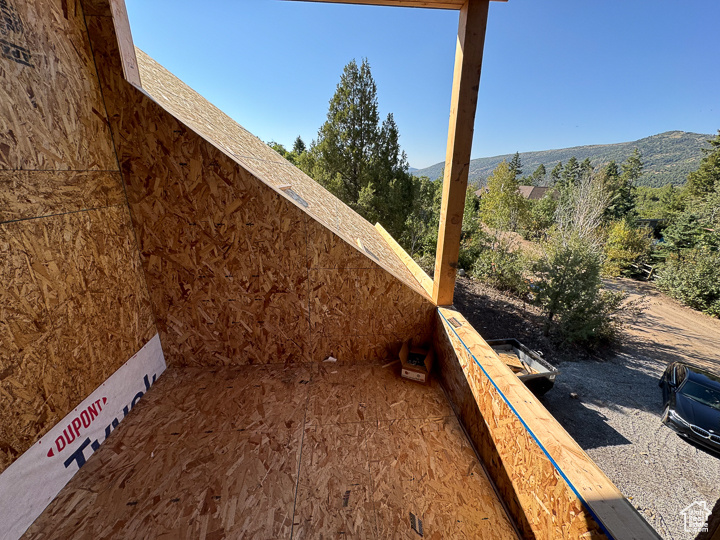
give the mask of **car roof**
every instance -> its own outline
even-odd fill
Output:
[[[680,363],[688,369],[688,379],[716,389],[720,390],[720,376],[711,373],[697,368],[684,363]]]

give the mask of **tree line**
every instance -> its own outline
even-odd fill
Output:
[[[697,170],[690,174],[685,188],[638,188],[636,184],[644,165],[638,149],[622,163],[610,162],[593,169],[589,160],[560,162],[548,172],[543,165],[524,177],[519,154],[499,164],[487,179],[486,187],[468,186],[462,227],[459,266],[478,279],[534,302],[545,313],[545,332],[562,342],[594,346],[613,337],[624,320],[638,309],[625,301],[625,295],[604,289],[603,276],[634,275],[648,262],[659,266],[659,286],[667,293],[696,308],[720,316],[720,236],[720,131]],[[380,122],[376,85],[366,58],[358,65],[354,60],[346,65],[330,103],[326,120],[308,147],[299,136],[289,151],[275,142],[272,147],[371,222],[380,222],[421,265],[432,274],[438,233],[442,178],[415,177],[408,172],[408,161],[399,143],[399,130],[391,113]],[[520,185],[548,187],[545,197],[531,201],[519,194]],[[656,230],[648,229],[645,220],[651,217],[658,220]],[[517,239],[524,238],[534,249],[522,249]]]

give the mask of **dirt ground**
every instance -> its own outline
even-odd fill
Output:
[[[457,285],[455,305],[486,339],[515,337],[529,347],[543,352],[546,358],[561,370],[555,386],[542,400],[547,408],[665,539],[695,539],[695,533],[686,530],[681,511],[696,501],[705,501],[710,509],[720,497],[720,458],[686,442],[660,423],[662,407],[658,381],[668,362],[680,360],[720,373],[720,321],[685,307],[662,294],[651,284],[622,279],[607,282],[608,289],[625,289],[633,297],[646,296],[646,310],[638,320],[624,331],[617,346],[589,355],[581,351],[558,350],[541,334],[542,316],[536,309],[472,280],[460,278]],[[569,398],[571,392],[578,394],[578,399]]]

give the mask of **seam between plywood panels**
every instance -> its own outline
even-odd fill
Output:
[[[101,97],[104,109],[106,121],[110,132],[110,136],[117,165],[121,178],[120,178],[125,199],[125,204],[128,208],[135,246],[137,261],[141,270],[142,280],[144,288],[144,292],[148,300],[153,319],[153,323],[157,333],[157,317],[151,297],[145,269],[142,260],[139,241],[137,235],[136,220],[128,198],[126,185],[117,148],[115,131],[111,123],[104,90],[96,60],[95,50],[90,34],[84,8],[81,4],[81,8],[83,15],[83,20],[93,60],[93,65],[98,82]],[[113,24],[113,34],[117,43],[117,37]],[[162,334],[159,335],[162,343]],[[114,17],[110,16],[106,18],[112,19]],[[116,43],[118,47],[119,53],[119,44]]]
[[[446,399],[451,406],[451,410],[475,455],[478,462],[488,482],[492,488],[505,513],[508,520],[516,534],[518,539],[522,538],[522,535],[509,508],[499,490],[494,480],[491,476],[481,456],[457,411],[453,401],[444,385],[440,384]]]
[[[303,418],[298,460],[296,483],[295,484],[295,491],[293,505],[293,510],[291,516],[291,523],[290,540],[293,538],[295,522],[295,516],[297,505],[297,501],[300,484],[300,480],[302,472],[302,458],[305,435],[305,430],[308,406],[310,397],[310,388],[308,388],[305,404]],[[313,385],[314,371],[311,371],[310,376],[310,385]]]
[[[97,207],[92,207],[66,212],[55,213],[23,218],[0,221],[0,225],[43,219],[63,216],[106,209],[127,206],[125,203],[119,203],[110,205]]]

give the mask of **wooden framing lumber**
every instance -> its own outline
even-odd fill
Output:
[[[332,3],[338,3],[362,5],[402,7],[443,9],[460,10],[467,0],[303,0],[306,1]],[[508,1],[506,0],[492,0],[495,1]]]
[[[376,223],[375,227],[387,242],[390,247],[399,257],[417,280],[423,289],[431,298],[433,287],[433,281],[417,263],[397,242],[382,226],[380,223]]]
[[[552,540],[559,538],[579,538],[652,539],[660,537],[592,460],[512,372],[459,312],[438,307],[435,348],[442,381],[454,409],[467,431],[524,537]],[[460,326],[448,323],[453,318]]]
[[[446,158],[443,185],[443,190],[433,290],[433,299],[437,305],[452,305],[462,224],[475,117],[489,5],[489,0],[468,0],[461,9],[459,23]]]
[[[110,0],[110,5],[122,66],[124,77],[128,82],[137,87],[141,87],[141,80],[136,55],[126,8],[124,0]]]

